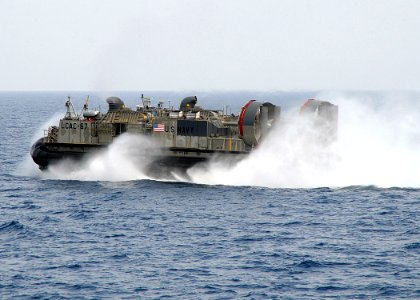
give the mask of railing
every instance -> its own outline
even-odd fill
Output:
[[[51,126],[47,129],[49,130],[44,130],[44,136],[47,136],[48,138],[48,142],[53,143],[51,142],[56,142],[57,140],[58,128],[55,126]]]

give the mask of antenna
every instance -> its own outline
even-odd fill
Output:
[[[151,102],[150,98],[146,97],[145,98],[143,94],[141,94],[141,97],[143,108],[147,109],[151,106]]]
[[[77,119],[77,115],[76,115],[74,107],[72,102],[70,96],[68,96],[68,100],[66,101],[65,105],[67,108],[67,110],[65,115],[65,119]]]

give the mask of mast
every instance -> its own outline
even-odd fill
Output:
[[[76,115],[74,107],[72,102],[70,98],[70,96],[68,96],[68,100],[66,101],[65,105],[67,108],[66,114],[65,115],[65,119],[78,119],[77,115]]]

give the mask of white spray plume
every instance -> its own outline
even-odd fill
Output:
[[[49,166],[47,171],[43,173],[42,178],[47,179],[79,180],[84,181],[126,181],[131,180],[150,179],[146,174],[148,165],[151,159],[150,156],[157,154],[158,148],[152,140],[144,136],[129,134],[124,134],[119,137],[107,148],[84,159],[75,165],[75,161],[65,160],[54,165]]]
[[[243,185],[292,188],[305,188],[326,186],[339,187],[354,185],[374,185],[384,187],[398,186],[403,187],[420,187],[420,180],[417,175],[420,168],[420,115],[419,104],[401,95],[393,95],[397,98],[387,97],[378,102],[360,98],[336,95],[328,95],[339,108],[338,140],[327,146],[317,142],[318,137],[309,124],[299,119],[290,119],[276,128],[258,149],[231,169],[217,163],[211,163],[205,168],[193,168],[188,172],[193,182],[211,184]]]

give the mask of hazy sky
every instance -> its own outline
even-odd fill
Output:
[[[381,89],[420,89],[420,1],[399,0],[391,1],[341,1],[223,0],[153,0],[149,1],[131,0],[0,0],[0,90],[240,90]]]

